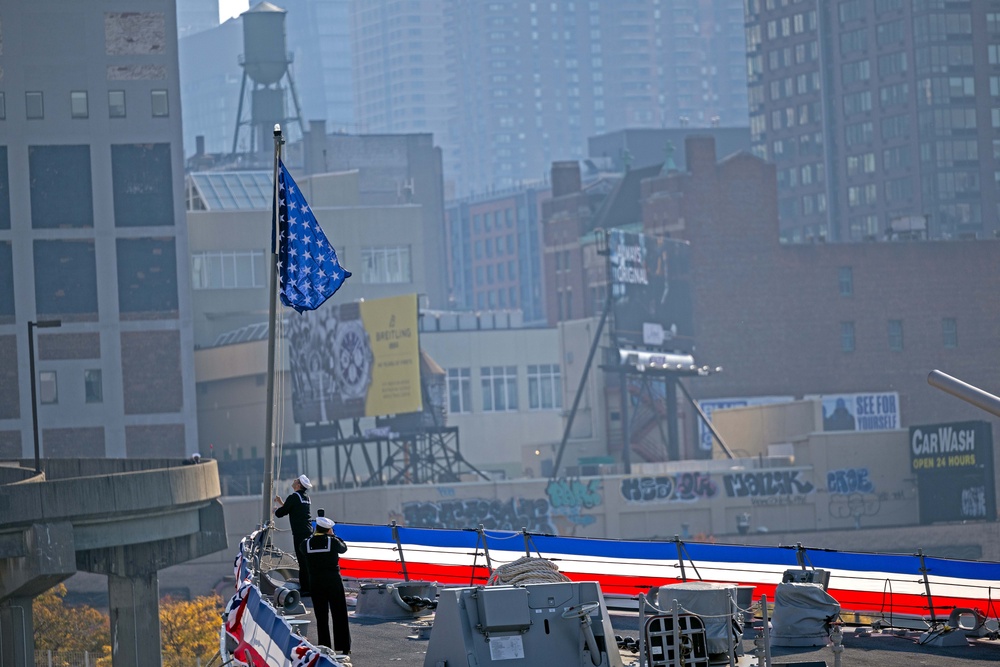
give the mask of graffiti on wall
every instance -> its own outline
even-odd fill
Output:
[[[601,494],[601,480],[592,480],[584,482],[578,478],[550,480],[546,487],[546,493],[553,514],[563,517],[576,526],[588,526],[596,523],[596,517],[583,512],[600,505],[603,501]]]
[[[804,504],[806,495],[811,494],[815,489],[813,483],[800,477],[801,470],[776,470],[727,474],[723,478],[727,495],[732,498],[740,498],[749,497],[753,505],[777,505]]]
[[[620,490],[623,498],[630,503],[665,502],[691,502],[715,497],[719,489],[708,473],[694,472],[686,472],[672,475],[649,477],[631,477],[622,480]]]
[[[987,518],[987,500],[986,487],[982,485],[962,489],[961,494],[961,513],[963,517],[979,519]]]
[[[869,470],[865,468],[851,468],[847,469],[831,470],[827,472],[827,489],[832,494],[870,493],[874,491],[874,486],[869,477]]]
[[[507,500],[489,499],[459,499],[436,501],[417,501],[404,503],[402,507],[404,524],[410,527],[456,529],[477,528],[481,523],[486,530],[506,530],[519,531],[524,528],[531,532],[555,534],[550,514],[550,502],[543,498],[512,498]]]

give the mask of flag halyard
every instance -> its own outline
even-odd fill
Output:
[[[282,162],[279,160],[276,222],[278,229],[274,238],[277,243],[277,271],[279,282],[278,289],[282,303],[300,312],[316,309],[334,294],[351,274],[340,265],[335,249],[330,243],[301,192]]]

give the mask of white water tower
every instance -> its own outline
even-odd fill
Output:
[[[300,108],[290,68],[293,58],[286,45],[285,21],[287,11],[266,1],[255,5],[241,15],[244,39],[244,52],[239,61],[244,71],[242,80],[238,113],[231,152],[236,154],[241,128],[247,126],[250,130],[250,153],[270,148],[274,124],[280,124],[284,128],[294,122],[299,124],[299,132],[303,131]],[[244,108],[247,97],[248,80],[250,82],[249,99],[249,118],[244,120]],[[295,114],[289,116],[287,100],[289,93]],[[283,84],[287,79],[287,89]]]

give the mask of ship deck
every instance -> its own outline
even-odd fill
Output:
[[[910,667],[914,665],[926,665],[932,667],[965,667],[981,663],[1000,664],[1000,640],[968,639],[968,646],[936,647],[916,643],[921,632],[899,628],[872,632],[870,626],[845,625],[843,629],[843,650],[840,664],[844,667]],[[427,629],[433,622],[433,615],[399,621],[355,617],[352,610],[350,621],[352,636],[351,664],[355,667],[391,667],[395,665],[423,665],[430,633]],[[831,645],[807,648],[771,647],[772,665],[815,667],[836,665]],[[638,613],[612,612],[611,617],[615,634],[625,637],[638,638]],[[738,662],[739,667],[750,667],[758,664],[753,652],[755,647],[749,631],[743,643],[744,655]],[[625,666],[638,664],[638,655],[622,649],[621,654]],[[314,623],[308,623],[307,635],[311,642],[316,642]],[[312,620],[311,610],[306,618]]]

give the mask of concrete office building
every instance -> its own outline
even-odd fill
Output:
[[[352,16],[357,121],[366,132],[431,131],[444,151],[446,178],[457,197],[543,179],[552,160],[585,158],[587,136],[627,127],[743,125],[746,117],[743,16],[741,0],[644,0],[626,3],[600,2],[551,3],[510,0],[490,3],[438,0],[416,4],[369,0],[355,3]]]
[[[38,412],[42,457],[165,457],[189,455],[197,445],[189,259],[182,201],[183,179],[175,7],[173,1],[123,2],[111,7],[51,0],[5,3],[0,9],[3,78],[0,82],[0,374],[0,456],[32,456],[33,442],[28,322],[61,320],[61,327],[36,330]]]
[[[750,0],[746,4],[747,49],[751,130],[756,154],[776,164],[782,239],[794,242],[813,238],[840,241],[879,239],[894,233],[943,239],[992,237],[1000,228],[998,218],[1000,155],[994,148],[1000,121],[996,100],[1000,92],[1000,2],[906,2],[899,0],[778,1]]]

